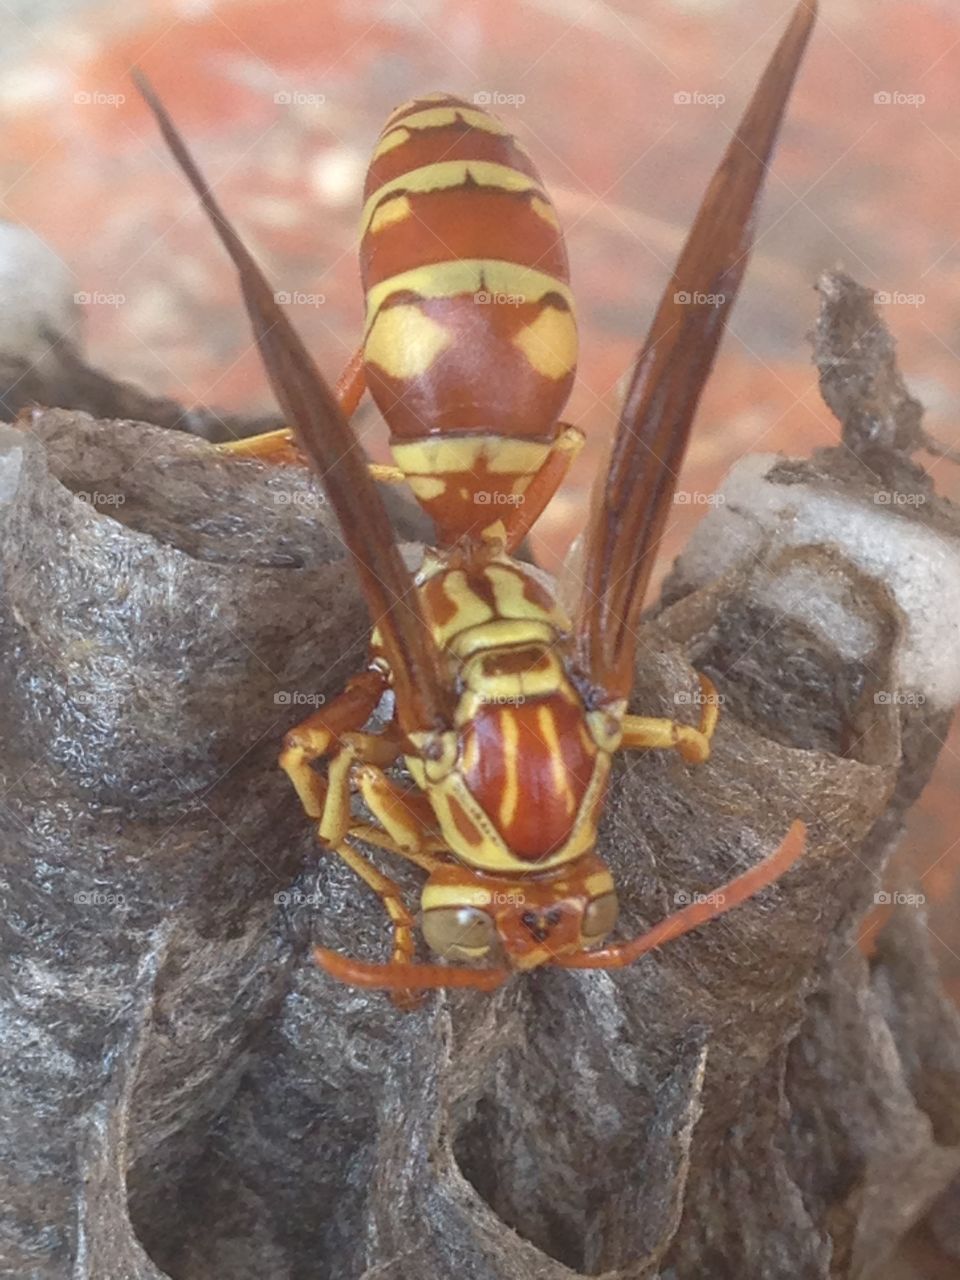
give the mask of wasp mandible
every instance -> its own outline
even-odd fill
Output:
[[[802,853],[806,828],[797,820],[772,854],[715,892],[629,941],[607,943],[618,915],[616,885],[595,849],[613,755],[622,749],[676,749],[690,765],[707,760],[718,711],[706,677],[699,725],[628,713],[639,613],[696,410],[749,256],[756,209],[781,120],[817,12],[814,0],[801,0],[713,177],[633,370],[606,474],[598,482],[586,537],[579,605],[568,617],[543,574],[512,555],[560,483],[583,438],[559,419],[575,376],[577,333],[563,237],[553,204],[528,153],[495,117],[459,98],[439,93],[407,103],[387,118],[368,171],[360,229],[360,259],[366,316],[362,343],[333,392],[324,380],[150,86],[138,75],[138,84],[234,264],[269,380],[290,428],[226,447],[243,456],[308,461],[320,475],[374,622],[368,665],[335,700],[287,733],[280,759],[320,837],[380,896],[392,922],[393,958],[374,965],[317,947],[319,965],[344,982],[407,994],[435,987],[496,988],[511,972],[549,964],[572,968],[616,968],[730,909],[780,876]],[[414,574],[405,565],[371,472],[406,484],[437,527],[437,541]],[[428,873],[421,897],[423,938],[442,963],[416,963],[416,921],[397,885],[367,859],[363,844],[409,860]],[[368,468],[347,421],[367,389],[390,428],[394,468]],[[364,729],[387,694],[393,709],[379,732]],[[357,817],[352,801],[358,794],[371,818]]]

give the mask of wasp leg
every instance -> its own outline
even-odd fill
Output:
[[[220,452],[234,457],[254,459],[275,465],[288,465],[306,466],[305,460],[295,444],[290,430],[285,427],[275,430],[218,444],[214,447]]]
[[[216,446],[221,452],[244,458],[253,458],[276,465],[308,465],[293,440],[292,433],[287,427],[222,444]],[[363,350],[361,346],[354,352],[336,383],[335,396],[344,415],[349,419],[357,409],[366,387],[363,369]],[[386,478],[375,475],[377,479]]]
[[[357,409],[366,389],[365,377],[363,367],[364,357],[362,344],[353,353],[337,381],[333,392],[346,418],[351,418]]]
[[[368,470],[372,478],[379,482],[398,485],[406,482],[406,475],[399,467],[385,464],[369,463]]]
[[[676,748],[687,763],[702,763],[709,759],[711,738],[715,730],[719,714],[718,698],[715,687],[707,677],[700,673],[701,701],[702,710],[699,728],[666,718],[628,715],[624,716],[622,747],[628,749],[657,749]]]
[[[433,831],[432,812],[426,799],[395,784],[376,766],[366,762],[358,763],[354,752],[370,751],[374,735],[351,735],[339,758],[353,757],[344,775],[346,782],[341,791],[348,805],[352,786],[357,787],[380,827],[365,823],[352,823],[346,835],[331,847],[378,895],[392,923],[394,939],[390,967],[410,965],[414,952],[414,918],[402,900],[401,891],[394,881],[377,870],[354,846],[358,840],[405,858],[427,872],[433,872],[442,862],[438,855],[445,847]],[[399,1008],[410,1010],[420,1003],[423,994],[398,985],[393,989],[391,998]],[[327,967],[333,975],[347,981],[337,972],[336,963]],[[319,835],[324,839],[324,820],[320,821]],[[338,807],[334,820],[341,821],[342,815]],[[355,963],[340,956],[345,966]]]
[[[447,852],[447,846],[439,837],[429,836],[416,848],[402,846],[392,839],[386,831],[372,824],[356,823],[351,828],[349,833],[351,837],[389,853],[406,859],[424,871],[431,873],[438,869],[445,861],[443,854]]]
[[[323,814],[326,803],[328,788],[324,780],[312,767],[312,763],[330,752],[347,733],[361,729],[372,714],[387,687],[387,679],[381,671],[371,668],[351,680],[343,692],[328,706],[313,714],[286,734],[279,762],[290,778],[308,816],[317,819]]]
[[[351,800],[355,782],[357,766],[391,765],[401,752],[402,742],[399,734],[386,731],[381,734],[350,732],[342,735],[335,750],[331,753],[327,773],[326,796],[319,818],[318,834],[323,841],[334,847],[353,827]]]
[[[391,921],[393,933],[393,946],[391,965],[407,965],[411,963],[415,948],[414,934],[415,920],[404,902],[400,888],[394,881],[382,873],[357,850],[348,835],[333,850],[377,895]],[[399,988],[392,993],[393,1001],[398,1007],[409,1010],[415,1008],[421,1001],[422,995]]]
[[[371,813],[386,833],[395,851],[422,865],[417,859],[422,855],[434,864],[425,866],[427,870],[432,870],[436,860],[430,858],[431,851],[438,851],[446,847],[439,841],[434,813],[427,798],[420,792],[403,787],[386,777],[382,769],[366,760],[354,768],[352,778]],[[390,847],[377,840],[383,848]],[[357,834],[357,826],[351,829]]]
[[[509,553],[516,548],[539,517],[564,479],[572,463],[583,447],[585,440],[583,433],[576,427],[565,425],[555,440],[543,464],[528,486],[523,495],[523,501],[512,508],[501,518],[506,531],[506,548]]]

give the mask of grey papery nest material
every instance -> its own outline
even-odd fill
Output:
[[[43,1278],[221,1280],[558,1280],[572,1275],[785,1278],[870,1277],[960,1170],[960,1033],[956,1013],[940,994],[920,908],[900,905],[869,963],[854,943],[908,809],[931,772],[957,693],[957,636],[945,620],[960,577],[960,523],[891,430],[858,449],[860,388],[872,386],[871,421],[895,412],[892,348],[862,338],[879,322],[853,282],[830,277],[816,347],[849,430],[846,444],[805,461],[745,460],[673,572],[663,609],[644,625],[633,708],[696,717],[696,667],[717,681],[725,700],[712,761],[696,769],[665,753],[619,759],[600,843],[620,886],[625,932],[637,931],[766,854],[798,815],[809,824],[809,852],[782,881],[736,911],[619,973],[547,970],[517,977],[496,994],[434,994],[412,1015],[396,1011],[383,994],[341,987],[310,962],[313,941],[375,960],[389,947],[381,906],[338,860],[325,857],[275,761],[281,733],[363,664],[366,612],[319,488],[309,476],[227,461],[188,436],[51,409],[3,431],[0,464],[4,735],[4,906],[2,1211],[6,1274]],[[836,316],[842,304],[847,372],[838,369]],[[923,495],[923,501],[877,503],[882,491]],[[393,865],[390,872],[413,891],[417,873]]]

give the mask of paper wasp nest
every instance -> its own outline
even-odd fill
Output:
[[[785,880],[735,912],[618,974],[546,971],[516,979],[495,995],[432,995],[414,1015],[327,979],[308,959],[314,939],[374,959],[387,938],[379,905],[336,860],[324,858],[275,760],[281,732],[362,664],[366,614],[318,488],[309,477],[223,462],[201,442],[157,428],[50,409],[2,431],[0,469],[4,876],[6,976],[0,997],[5,1066],[2,1184],[6,1273],[43,1280],[248,1280],[558,1280],[573,1277],[871,1277],[960,1170],[960,1027],[938,987],[921,911],[897,909],[869,963],[853,943],[909,807],[929,775],[955,699],[957,652],[944,598],[960,574],[960,522],[916,467],[889,344],[867,341],[871,308],[851,281],[828,279],[817,349],[829,397],[845,421],[847,446],[802,462],[745,461],[671,578],[665,608],[645,627],[634,706],[669,714],[702,667],[727,697],[712,762],[696,771],[656,752],[618,766],[600,848],[619,881],[626,928],[635,930],[759,858],[799,814],[810,824],[810,851]],[[875,503],[877,489],[913,486],[931,499],[894,514]],[[841,370],[830,356],[851,327],[865,338]],[[926,702],[882,695],[924,688]]]

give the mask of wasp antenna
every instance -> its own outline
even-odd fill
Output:
[[[503,968],[469,969],[427,964],[386,963],[381,964],[359,961],[325,948],[316,947],[313,954],[317,964],[336,978],[351,985],[372,989],[404,991],[463,988],[490,991],[500,986],[510,976],[511,970]]]
[[[713,892],[703,902],[695,902],[666,918],[647,932],[627,942],[588,952],[582,952],[556,961],[563,968],[619,968],[630,964],[643,955],[730,911],[784,875],[803,853],[806,841],[806,825],[800,820],[796,820],[774,852],[746,872]]]

